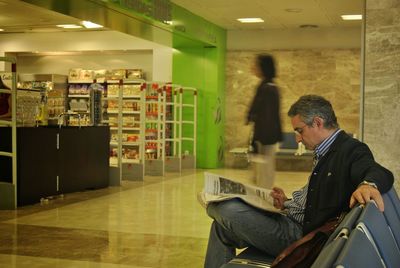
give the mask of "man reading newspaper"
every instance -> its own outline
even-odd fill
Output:
[[[211,228],[205,262],[205,268],[218,268],[235,257],[235,248],[254,247],[271,256],[276,256],[285,248],[293,242],[320,226],[330,219],[340,215],[342,211],[347,211],[358,202],[364,203],[372,199],[377,203],[379,209],[383,212],[384,206],[381,194],[387,192],[392,186],[394,178],[391,172],[374,161],[373,156],[367,145],[351,137],[339,128],[335,114],[330,102],[319,96],[307,95],[302,97],[292,105],[288,113],[295,133],[297,142],[302,142],[307,149],[314,150],[315,163],[307,184],[292,194],[293,199],[288,199],[283,190],[277,187],[273,188],[270,193],[275,208],[286,211],[286,215],[260,209],[238,198],[229,199],[225,201],[208,203],[207,212],[210,217],[214,219]]]

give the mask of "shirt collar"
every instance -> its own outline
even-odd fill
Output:
[[[338,134],[342,131],[341,129],[337,129],[334,133],[323,141],[315,148],[314,153],[315,156],[318,161],[322,156],[324,156],[329,149],[332,144],[335,140]]]

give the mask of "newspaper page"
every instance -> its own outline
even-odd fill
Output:
[[[198,198],[200,203],[206,208],[210,202],[218,202],[229,199],[236,198],[240,198],[245,202],[253,206],[267,211],[279,213],[283,214],[284,212],[282,210],[278,209],[273,206],[273,199],[270,195],[271,190],[258,187],[241,183],[225,177],[216,174],[205,172],[204,175],[205,183],[203,191],[199,193]]]

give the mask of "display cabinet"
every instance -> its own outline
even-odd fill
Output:
[[[68,118],[67,124],[70,126],[86,126],[90,125],[90,119],[91,121],[90,112],[90,85],[94,83],[94,80],[68,80],[68,92],[67,111],[70,113],[75,113],[79,114],[79,117],[72,117]]]
[[[59,116],[64,113],[66,109],[67,85],[67,75],[51,74],[18,74],[18,81],[17,104],[17,122],[18,126],[46,125],[50,124],[57,125]]]

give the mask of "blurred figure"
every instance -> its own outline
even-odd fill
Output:
[[[0,119],[7,119],[11,117],[11,101],[10,94],[0,93]]]
[[[280,116],[280,97],[279,90],[273,81],[276,75],[275,63],[273,57],[267,54],[262,54],[257,56],[255,63],[252,70],[255,75],[262,80],[257,88],[247,116],[247,123],[254,122],[252,144],[254,156],[252,157],[254,168],[254,174],[256,185],[260,187],[272,189],[275,179],[275,157],[276,143],[282,140],[282,134]]]
[[[11,95],[6,93],[0,93],[0,119],[7,119],[11,118]],[[6,89],[10,90],[10,88],[6,85],[4,84],[2,79],[0,75],[0,89]]]

